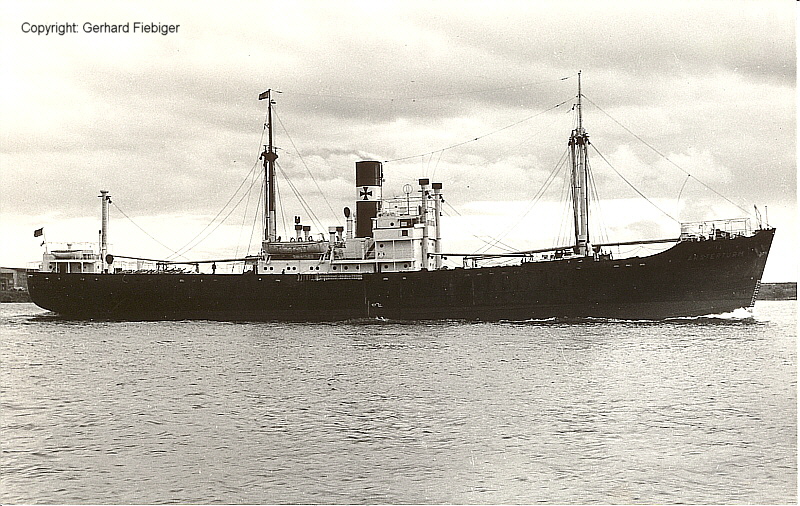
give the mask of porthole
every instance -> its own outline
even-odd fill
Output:
[[[344,266],[343,268],[344,270],[348,270],[348,266]]]

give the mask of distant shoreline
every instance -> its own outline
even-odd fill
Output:
[[[11,302],[32,302],[29,293],[26,291],[16,291],[2,290],[0,293],[0,303]]]
[[[797,282],[782,282],[778,283],[762,283],[756,300],[797,300]]]
[[[756,300],[797,300],[797,282],[781,282],[777,283],[762,283]],[[15,291],[0,291],[0,303],[5,302],[32,302],[28,291]]]

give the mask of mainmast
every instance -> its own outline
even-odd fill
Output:
[[[268,90],[259,95],[259,100],[267,99],[268,103],[268,117],[267,121],[268,139],[268,144],[262,154],[264,161],[265,176],[264,191],[264,233],[263,237],[264,241],[272,242],[276,240],[276,201],[275,197],[276,193],[275,182],[275,161],[278,157],[274,150],[273,142],[272,121],[272,106],[274,103],[271,97],[271,89]]]
[[[582,125],[582,112],[581,75],[579,70],[578,77],[577,113],[578,119],[577,128],[573,130],[569,140],[572,168],[571,180],[574,217],[575,241],[575,253],[584,256],[590,253],[591,245],[589,241],[588,218],[588,176],[587,147],[589,143],[588,137]]]

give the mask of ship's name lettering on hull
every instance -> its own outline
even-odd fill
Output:
[[[687,259],[689,261],[695,261],[725,259],[732,258],[743,257],[745,252],[743,251],[725,252],[702,254],[694,254],[690,255]]]

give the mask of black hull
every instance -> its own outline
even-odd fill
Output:
[[[327,321],[378,317],[391,319],[424,320],[438,319],[513,320],[596,317],[628,319],[654,319],[724,313],[753,305],[775,230],[759,230],[751,237],[680,243],[653,256],[615,260],[575,259],[487,268],[367,274],[349,279],[331,279],[312,275],[198,274],[64,274],[38,272],[29,274],[28,285],[32,300],[41,307],[68,317],[127,320],[198,319],[233,321],[260,320],[302,321]]]

